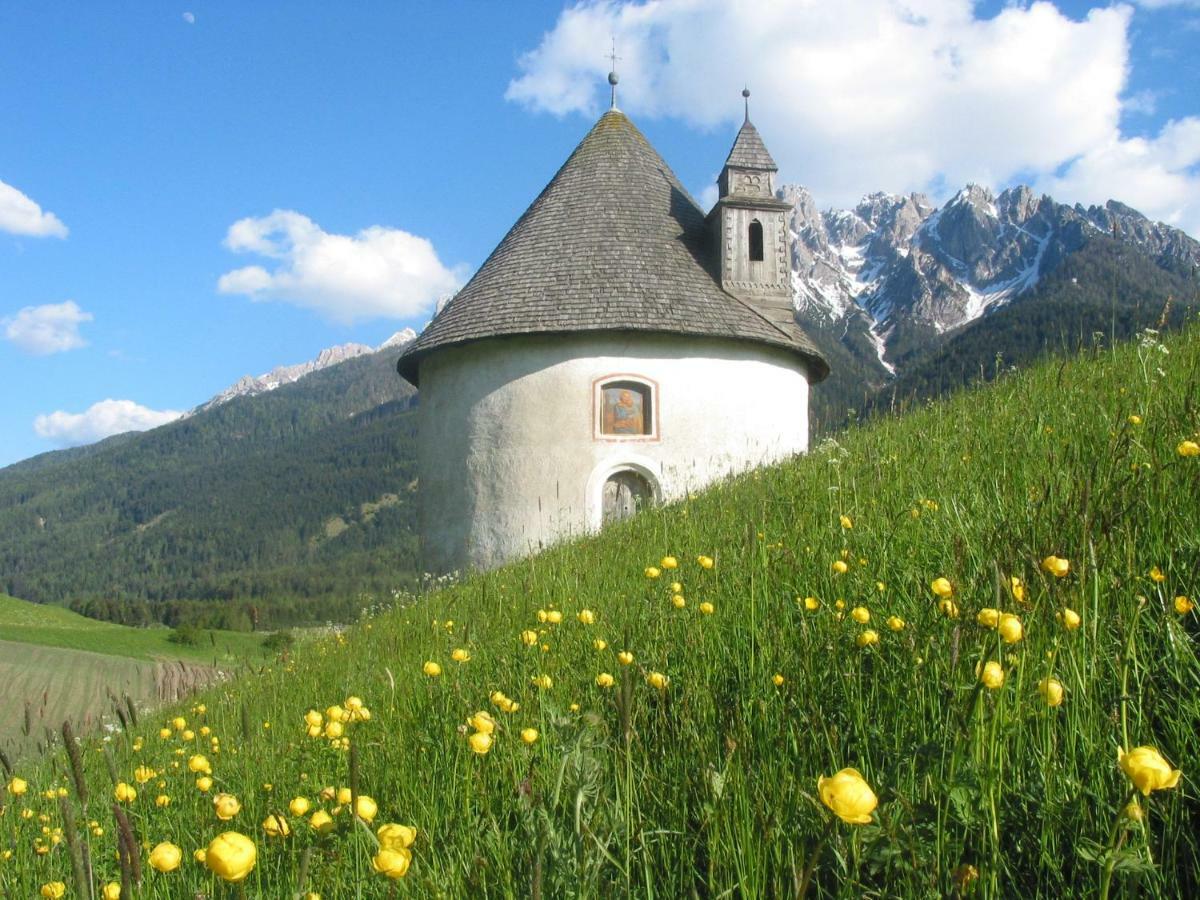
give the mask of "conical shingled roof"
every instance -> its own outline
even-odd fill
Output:
[[[771,156],[756,128],[747,118],[739,131],[725,164],[728,167],[733,167],[777,171],[778,167]]]
[[[722,290],[710,270],[705,215],[642,134],[621,111],[608,110],[480,268],[398,359],[398,373],[416,385],[419,360],[435,350],[497,336],[598,331],[639,331],[717,337],[770,344],[795,352],[806,360],[814,381],[825,377],[829,366],[800,327],[775,325],[753,308]]]

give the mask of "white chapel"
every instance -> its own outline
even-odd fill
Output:
[[[632,514],[642,505],[674,500],[721,477],[807,450],[809,385],[826,377],[830,367],[793,318],[786,205],[774,195],[777,167],[747,114],[719,177],[719,198],[707,217],[635,125],[617,108],[606,111],[472,278],[401,355],[397,371],[419,389],[418,446],[420,529],[425,566],[430,572],[490,568]]]

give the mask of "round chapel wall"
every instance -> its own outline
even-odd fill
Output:
[[[808,449],[808,382],[803,361],[787,351],[752,343],[640,333],[587,333],[497,338],[441,350],[421,361],[418,446],[421,524],[427,568],[435,572],[492,567],[596,528],[607,518],[619,518],[646,501],[670,501],[736,472]],[[604,387],[610,385],[642,395],[644,427],[630,429],[605,419]]]

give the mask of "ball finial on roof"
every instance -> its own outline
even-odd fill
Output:
[[[618,84],[619,78],[615,71],[611,71],[608,75],[608,83],[614,86]]]
[[[745,123],[749,124],[748,101],[750,96],[750,92],[747,85],[741,93],[744,99],[745,109]]]
[[[750,97],[750,92],[748,88],[744,88],[742,92],[741,92],[743,97],[747,99]]]

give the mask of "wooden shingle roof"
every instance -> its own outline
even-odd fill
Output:
[[[725,164],[728,167],[745,168],[777,171],[777,167],[755,126],[747,119],[739,131]]]
[[[717,337],[770,344],[793,352],[805,359],[814,381],[825,377],[829,366],[798,325],[775,325],[752,307],[722,290],[714,275],[704,214],[631,120],[615,109],[605,113],[471,279],[437,315],[397,361],[398,372],[416,386],[420,359],[440,349],[498,336],[599,331],[636,331]]]

